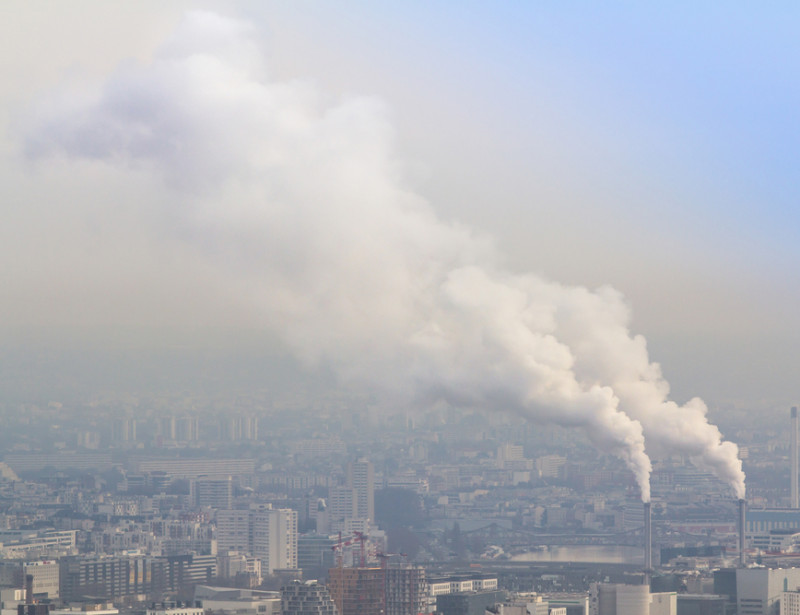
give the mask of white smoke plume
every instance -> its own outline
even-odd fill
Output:
[[[58,93],[35,111],[26,142],[29,156],[43,164],[54,157],[92,160],[115,169],[162,178],[173,205],[154,224],[170,223],[172,241],[186,242],[237,281],[240,294],[257,307],[264,326],[278,333],[303,361],[330,363],[345,380],[383,387],[393,393],[514,411],[535,420],[582,428],[597,448],[621,458],[635,475],[643,500],[648,501],[651,466],[644,440],[660,451],[681,451],[698,457],[740,493],[744,483],[735,445],[720,440],[719,431],[705,420],[705,406],[697,399],[682,408],[666,399],[667,385],[647,356],[644,341],[628,332],[628,310],[618,294],[606,288],[596,292],[502,271],[490,243],[465,228],[438,219],[424,199],[405,188],[392,149],[392,131],[382,104],[367,97],[328,101],[308,83],[269,80],[247,26],[211,13],[190,13],[150,65],[123,65],[96,93]]]
[[[608,289],[592,294],[583,289],[572,289],[577,296],[573,309],[560,313],[565,318],[559,322],[562,339],[575,350],[576,362],[574,368],[581,380],[599,380],[610,385],[620,400],[620,409],[643,425],[648,454],[657,457],[673,453],[687,454],[731,486],[737,498],[745,498],[745,479],[736,444],[722,440],[722,435],[717,427],[708,422],[706,405],[700,398],[694,398],[682,406],[668,400],[669,386],[662,376],[659,365],[649,361],[645,339],[641,336],[631,337],[626,324],[629,319],[627,306],[616,291]]]

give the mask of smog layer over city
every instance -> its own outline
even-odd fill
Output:
[[[795,164],[800,146],[800,8],[790,5],[353,2],[8,0],[0,12],[0,615],[800,615],[800,459],[797,373],[800,367],[800,191]]]

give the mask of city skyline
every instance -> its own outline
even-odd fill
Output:
[[[0,7],[0,529],[0,597],[4,615],[225,615],[767,615],[800,613],[800,432],[795,385],[800,337],[800,189],[791,163],[799,146],[797,6],[494,3],[158,0],[10,0]]]

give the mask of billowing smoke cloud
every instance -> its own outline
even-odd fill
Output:
[[[499,265],[491,244],[467,229],[438,219],[423,199],[405,188],[392,149],[392,131],[382,104],[367,97],[328,101],[308,83],[269,81],[245,24],[207,13],[191,13],[149,66],[122,66],[97,93],[59,94],[36,111],[26,143],[29,156],[42,162],[56,156],[94,160],[110,167],[162,178],[172,204],[154,224],[169,224],[172,241],[186,242],[234,279],[241,296],[257,307],[264,325],[279,334],[303,361],[329,363],[347,381],[385,388],[390,394],[510,410],[534,419],[583,429],[595,446],[624,460],[637,479],[644,500],[649,500],[650,461],[645,451],[645,439],[660,451],[680,451],[697,457],[740,491],[744,483],[735,445],[721,441],[718,430],[706,422],[704,404],[696,399],[681,408],[666,399],[667,385],[647,356],[643,339],[628,334],[628,311],[617,293],[561,286],[532,275],[508,274]]]
[[[574,370],[581,381],[599,380],[610,385],[620,400],[619,408],[642,424],[649,454],[658,457],[673,453],[689,455],[731,486],[738,498],[745,498],[745,479],[736,444],[722,440],[722,435],[717,427],[708,422],[706,404],[697,397],[682,406],[668,400],[669,386],[662,376],[659,365],[649,361],[645,339],[641,336],[631,336],[626,325],[629,319],[628,308],[617,292],[611,289],[603,289],[596,293],[590,293],[584,289],[576,288],[570,291],[575,297],[571,308],[560,312],[560,338],[574,350],[576,359]]]

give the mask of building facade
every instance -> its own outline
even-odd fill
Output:
[[[281,588],[281,609],[282,615],[338,615],[336,607],[327,588],[313,579],[305,582],[295,581]]]
[[[384,573],[383,569],[376,567],[352,568],[336,567],[330,570],[329,591],[332,598],[340,615],[382,615],[385,607],[385,594]]]
[[[271,574],[278,569],[294,569],[298,568],[297,555],[297,511],[289,509],[270,509],[251,510],[251,533],[252,537],[251,554],[262,560],[262,571],[266,574]]]
[[[374,472],[372,463],[364,458],[348,464],[347,478],[348,476],[348,486],[354,489],[356,498],[355,513],[355,517],[368,519],[374,521],[375,517],[374,504]]]
[[[427,587],[424,569],[409,565],[389,565],[384,569],[385,577],[385,615],[416,615],[427,611]]]

